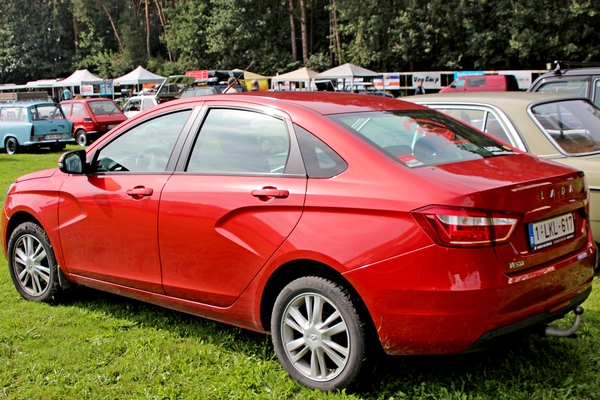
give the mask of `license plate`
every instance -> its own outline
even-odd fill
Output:
[[[61,139],[62,137],[62,135],[60,134],[54,134],[52,135],[45,135],[45,139],[49,140],[52,139]]]
[[[539,222],[528,224],[528,229],[530,245],[530,250],[538,250],[572,238],[575,236],[575,217],[573,213],[568,213]]]

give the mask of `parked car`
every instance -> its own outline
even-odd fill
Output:
[[[449,85],[440,90],[440,93],[455,92],[505,91],[518,91],[519,89],[518,82],[514,75],[487,74],[485,75],[479,75],[461,76]]]
[[[531,92],[556,93],[561,93],[576,96],[586,97],[591,100],[598,107],[600,107],[600,66],[593,68],[580,68],[563,70],[559,69],[539,76],[527,90]]]
[[[456,94],[435,94],[406,99],[416,103],[425,105],[450,115],[477,128],[518,149],[532,153],[584,171],[591,191],[591,206],[590,221],[595,240],[600,243],[600,157],[600,111],[585,98],[546,93],[458,93]]]
[[[73,99],[60,102],[61,107],[67,119],[73,123],[73,128],[75,140],[79,145],[84,146],[88,144],[119,124],[127,119],[123,112],[119,109],[113,101],[109,99],[99,98],[89,98],[85,99]]]
[[[130,97],[123,106],[122,110],[127,118],[130,118],[138,114],[163,102],[179,98],[185,91],[196,79],[190,76],[177,75],[168,77],[159,88],[157,92],[145,95],[135,96]]]
[[[211,95],[216,94],[220,94],[229,86],[226,84],[196,84],[189,87],[182,93],[181,98],[186,98],[198,96]],[[246,92],[248,91],[244,85],[238,84],[235,89],[239,92]]]
[[[9,154],[17,153],[21,147],[35,148],[48,147],[54,150],[63,149],[67,143],[74,143],[71,123],[65,117],[60,107],[53,102],[45,101],[24,101],[0,104],[0,149]]]
[[[85,149],[64,153],[58,169],[41,171],[18,178],[9,188],[2,215],[2,244],[16,289],[26,300],[50,301],[60,289],[73,284],[92,287],[272,335],[277,357],[293,379],[313,389],[332,390],[349,386],[382,348],[387,354],[448,354],[481,350],[504,338],[539,328],[577,308],[590,294],[596,253],[588,223],[588,189],[581,171],[518,151],[435,110],[398,100],[353,94],[297,92],[266,92],[205,96],[168,102],[125,122]],[[571,336],[582,320],[579,314],[570,329],[546,328],[547,335]]]

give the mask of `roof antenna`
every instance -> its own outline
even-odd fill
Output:
[[[235,77],[235,81],[234,81],[237,85],[239,82],[239,78],[240,76],[244,76],[245,72],[253,65],[254,61],[251,61],[251,62],[246,68],[243,72],[242,74],[241,74],[237,77],[236,78],[234,74],[233,76]],[[230,85],[229,83],[228,85],[222,92],[222,93],[226,93],[229,88],[233,85],[233,81]]]

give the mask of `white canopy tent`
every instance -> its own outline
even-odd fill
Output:
[[[354,87],[355,78],[376,77],[383,76],[383,74],[376,72],[348,63],[336,67],[328,70],[318,74],[314,78],[315,80],[326,79],[333,79],[342,80],[343,87],[346,87],[346,81],[349,80],[350,82],[350,86]]]
[[[70,88],[71,93],[75,94],[74,88],[77,87],[79,88],[79,94],[94,95],[93,88],[88,88],[92,91],[87,91],[83,94],[82,86],[100,85],[112,81],[103,79],[93,74],[86,69],[81,70],[76,70],[73,74],[66,78],[62,80],[52,83],[53,88]],[[55,97],[60,98],[60,95]]]
[[[305,67],[283,74],[271,77],[271,88],[274,89],[282,83],[289,82],[301,82],[305,84],[305,87],[310,88],[311,81],[318,73]]]
[[[165,77],[155,74],[147,70],[141,66],[138,66],[137,68],[127,74],[117,78],[113,79],[114,85],[139,85],[155,83],[153,84],[159,84],[164,83]]]

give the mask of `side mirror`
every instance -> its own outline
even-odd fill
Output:
[[[86,154],[85,150],[78,150],[65,153],[59,158],[58,163],[58,167],[61,172],[69,174],[84,174],[86,171]]]

